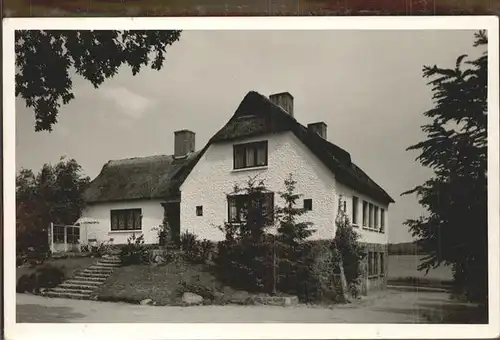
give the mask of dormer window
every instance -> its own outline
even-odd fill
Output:
[[[233,146],[234,160],[234,169],[252,168],[253,167],[266,166],[268,163],[268,141],[260,141],[258,142],[248,143],[235,145]]]

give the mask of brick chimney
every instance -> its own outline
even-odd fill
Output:
[[[279,106],[289,114],[293,117],[294,116],[293,107],[293,101],[294,99],[292,95],[288,92],[283,92],[281,93],[271,94],[269,97],[270,101],[274,103],[275,105]]]
[[[191,152],[195,152],[195,133],[191,131],[187,130],[180,130],[174,132],[174,157],[182,157],[187,155]]]
[[[327,125],[323,122],[315,122],[317,123],[312,123],[307,125],[308,130],[319,135],[324,139],[326,140],[327,138]]]

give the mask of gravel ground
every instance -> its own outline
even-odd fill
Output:
[[[382,294],[378,294],[359,302],[342,306],[326,307],[300,305],[293,307],[249,306],[231,306],[161,307],[134,305],[121,303],[114,303],[47,298],[25,294],[17,294],[16,322],[41,323],[66,323],[70,322],[83,323],[163,323],[192,322],[196,323],[213,322],[237,323],[260,322],[323,323],[418,323],[443,322],[452,311],[454,315],[459,314],[463,320],[455,320],[455,322],[467,322],[473,309],[471,305],[462,304],[449,300],[447,293],[442,292],[391,290]]]

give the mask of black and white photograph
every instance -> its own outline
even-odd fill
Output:
[[[318,21],[307,17],[292,22],[276,18],[236,19],[209,18],[147,19],[10,19],[4,23],[4,163],[13,165],[4,169],[4,222],[6,335],[31,338],[46,337],[36,327],[55,331],[63,323],[80,336],[94,336],[103,330],[120,337],[169,338],[225,337],[246,338],[411,337],[494,337],[499,335],[498,114],[498,21],[497,17],[415,18],[402,20],[381,17]]]

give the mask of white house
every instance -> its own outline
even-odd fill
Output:
[[[102,240],[113,238],[115,243],[126,243],[127,238],[133,233],[143,233],[147,243],[157,243],[157,233],[152,228],[160,225],[165,216],[178,234],[187,230],[203,238],[220,241],[224,236],[217,227],[230,220],[237,220],[239,215],[238,197],[231,195],[235,185],[243,186],[249,177],[257,176],[265,181],[271,201],[275,205],[282,204],[278,192],[284,190],[284,180],[291,173],[297,182],[296,191],[303,195],[301,203],[308,211],[303,218],[314,223],[315,232],[311,238],[321,239],[332,238],[335,233],[335,224],[340,196],[344,202],[342,206],[362,236],[362,240],[367,246],[367,270],[369,275],[378,278],[385,272],[389,225],[388,220],[389,204],[395,201],[352,161],[349,153],[327,140],[327,126],[322,122],[315,122],[303,127],[294,116],[292,95],[286,92],[267,97],[255,92],[249,92],[226,124],[209,141],[199,152],[195,148],[195,133],[185,130],[175,132],[174,155],[146,157],[112,161],[105,164],[101,172],[92,182],[84,197],[88,204],[83,216],[90,217],[100,222],[89,226],[88,238]],[[371,280],[376,284],[382,280]]]

